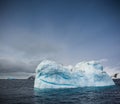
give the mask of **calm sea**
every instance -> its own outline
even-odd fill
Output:
[[[54,89],[38,90],[33,88],[34,82],[35,81],[29,80],[0,80],[0,104],[120,104],[120,87],[119,85],[106,87],[89,87],[81,88],[63,89]]]

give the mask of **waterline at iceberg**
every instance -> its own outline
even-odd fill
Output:
[[[78,87],[93,86],[106,86],[115,85],[113,81],[109,75],[104,71],[103,70],[103,66],[97,62],[93,61],[85,62],[81,62],[75,65],[74,67],[70,65],[71,66],[64,66],[53,61],[47,60],[43,60],[38,66],[36,69],[36,73],[34,87],[37,88],[41,89],[46,88],[74,88]]]

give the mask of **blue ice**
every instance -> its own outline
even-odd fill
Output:
[[[74,67],[70,65],[68,66],[64,66],[53,61],[48,60],[44,60],[37,66],[36,71],[36,73],[34,85],[35,88],[43,89],[46,88],[74,88],[78,87],[95,86],[106,86],[115,85],[113,81],[109,75],[103,70],[103,66],[97,62],[93,61],[85,62],[81,62],[75,65]]]

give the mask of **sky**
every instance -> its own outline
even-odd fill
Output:
[[[120,0],[0,0],[0,73],[1,79],[9,74],[20,76],[17,73],[34,73],[37,66],[43,59],[48,59],[56,61],[65,65],[70,65],[68,64],[74,65],[81,61],[86,61],[95,60],[100,61],[108,72],[111,73],[120,72],[120,13]]]

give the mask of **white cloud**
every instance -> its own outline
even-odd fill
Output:
[[[101,63],[103,62],[107,62],[109,60],[107,59],[101,59],[97,61]]]
[[[112,75],[116,73],[120,73],[120,66],[112,67],[108,66],[110,67],[105,67],[104,70],[110,75]]]

